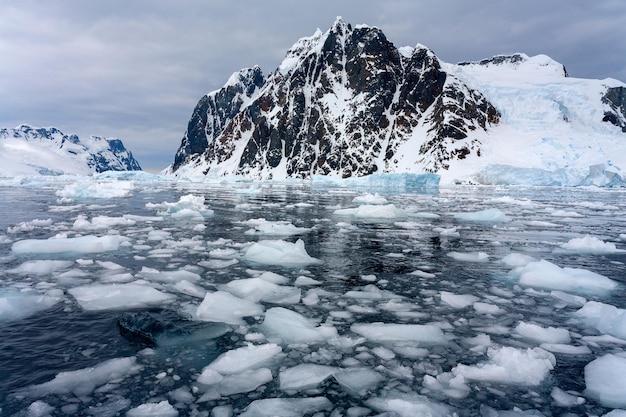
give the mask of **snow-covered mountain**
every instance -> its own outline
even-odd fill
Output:
[[[0,129],[0,176],[7,177],[21,175],[36,175],[87,174],[111,171],[141,170],[140,166],[131,153],[124,146],[121,140],[92,136],[81,140],[77,135],[67,135],[55,128],[37,128],[26,125],[21,125],[13,129],[4,128]]]
[[[475,63],[449,64],[442,62],[424,45],[396,48],[378,28],[361,25],[353,27],[339,17],[330,29],[299,40],[288,52],[279,67],[265,78],[258,66],[233,74],[224,87],[204,96],[196,106],[173,164],[164,173],[180,176],[208,175],[212,176],[241,175],[257,178],[306,178],[317,175],[346,177],[382,173],[438,173],[444,183],[458,180],[487,183],[509,183],[528,169],[552,183],[571,184],[616,182],[622,169],[626,169],[626,85],[616,80],[582,80],[568,77],[564,67],[546,56],[529,57],[523,54],[501,56]]]

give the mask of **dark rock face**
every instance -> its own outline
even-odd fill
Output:
[[[612,87],[607,90],[601,101],[607,106],[604,114],[603,121],[608,122],[616,126],[621,128],[623,132],[626,132],[626,87]]]
[[[183,166],[199,166],[206,173],[228,166],[228,173],[264,178],[275,176],[307,178],[313,175],[363,176],[377,172],[394,172],[400,159],[411,159],[432,173],[447,168],[450,160],[464,158],[471,153],[479,155],[481,143],[471,135],[478,129],[484,130],[499,122],[499,113],[483,96],[443,70],[437,57],[427,48],[420,46],[408,52],[398,50],[379,29],[362,26],[354,27],[338,19],[326,34],[319,32],[309,38],[303,38],[292,47],[280,67],[264,81],[257,68],[241,72],[236,83],[228,83],[225,87],[202,98],[194,112],[171,169],[174,173]],[[424,132],[423,144],[400,154],[400,148],[418,131]]]

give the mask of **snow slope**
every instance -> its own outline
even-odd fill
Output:
[[[22,175],[51,175],[74,174],[85,175],[99,172],[110,171],[142,170],[140,165],[119,139],[106,139],[95,135],[82,140],[75,135],[67,135],[55,128],[37,128],[26,125],[21,125],[13,129],[0,128],[0,177],[10,177]]]

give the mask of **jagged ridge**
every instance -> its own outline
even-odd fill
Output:
[[[314,175],[360,176],[378,172],[397,172],[401,166],[416,165],[421,171],[434,172],[448,167],[448,162],[480,151],[480,141],[472,134],[477,130],[486,130],[500,119],[498,112],[482,95],[443,70],[437,57],[427,48],[420,45],[410,50],[396,48],[379,29],[366,26],[353,27],[339,18],[328,32],[301,39],[288,51],[285,60],[265,81],[257,68],[244,70],[232,77],[225,87],[203,97],[196,107],[170,172],[175,173],[181,169],[194,172],[243,175],[264,178],[298,177],[305,178]],[[417,143],[409,152],[398,153],[399,148],[410,141]]]

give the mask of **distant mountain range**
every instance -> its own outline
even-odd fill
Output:
[[[54,127],[46,128],[38,128],[27,125],[21,125],[13,129],[5,128],[0,129],[0,177],[7,177],[21,175],[36,175],[89,174],[110,171],[142,170],[140,166],[131,153],[124,146],[121,140],[92,136],[82,140],[77,135],[67,135]]]
[[[178,176],[221,176],[240,175],[261,179],[308,178],[318,175],[350,177],[379,173],[438,173],[443,182],[510,183],[517,169],[527,169],[548,179],[544,185],[610,181],[626,167],[626,85],[616,80],[588,80],[568,77],[565,67],[544,55],[529,57],[523,54],[500,56],[478,62],[446,64],[424,45],[396,48],[378,28],[361,25],[353,27],[339,17],[329,30],[301,39],[293,45],[278,68],[266,77],[257,66],[233,74],[223,87],[202,97],[194,110],[173,163],[164,173]],[[591,166],[597,178],[589,179]]]

